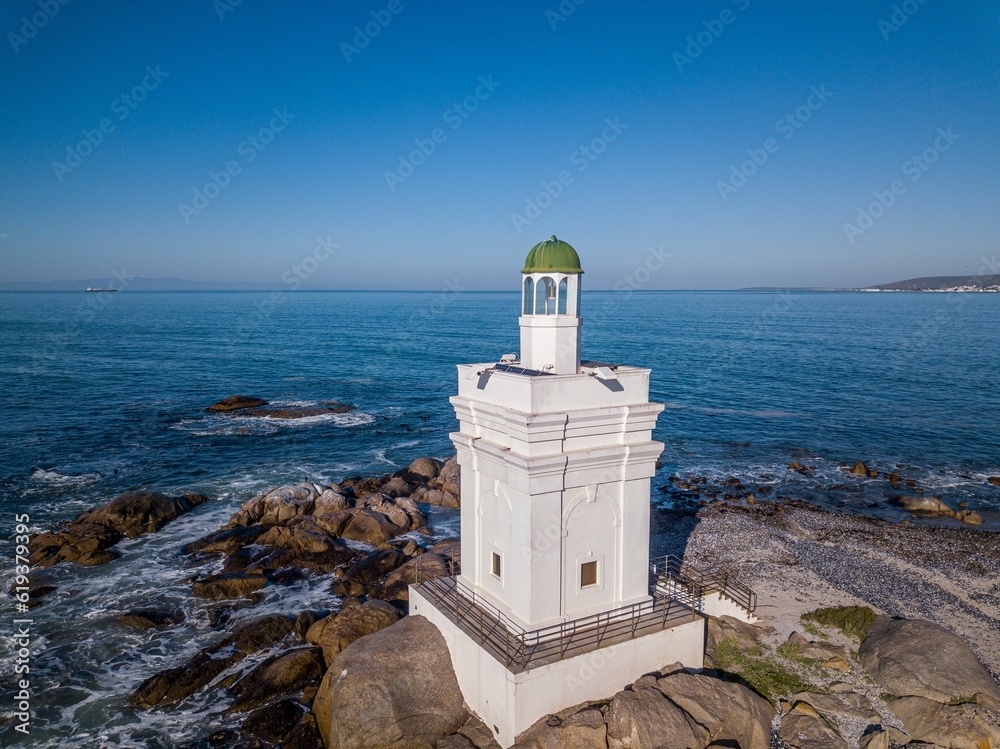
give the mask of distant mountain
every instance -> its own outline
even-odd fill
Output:
[[[124,281],[105,277],[79,280],[41,282],[8,282],[0,283],[0,291],[84,291],[87,287],[102,288],[115,288],[122,292],[141,291],[261,291],[274,290],[283,288],[282,283],[235,283],[199,282],[176,278],[165,278],[127,277]]]
[[[864,291],[935,291],[939,292],[954,291],[983,291],[1000,292],[1000,275],[978,275],[974,276],[952,276],[919,278],[868,287],[860,290]]]

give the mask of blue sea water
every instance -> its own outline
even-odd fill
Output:
[[[123,558],[100,569],[55,569],[56,593],[35,611],[36,726],[27,741],[0,726],[4,738],[28,746],[176,746],[222,724],[208,698],[191,700],[182,710],[138,714],[123,703],[140,680],[212,641],[207,602],[192,601],[185,579],[202,569],[181,556],[179,546],[218,527],[239,504],[265,488],[304,479],[328,481],[395,470],[421,455],[448,455],[455,421],[450,402],[459,362],[491,361],[518,348],[516,293],[435,293],[20,293],[0,294],[0,539],[12,538],[15,513],[29,512],[33,529],[40,531],[131,488],[206,493],[214,501],[148,537],[125,543]],[[965,502],[983,515],[987,529],[1000,529],[1000,487],[988,486],[987,477],[1000,474],[1000,294],[751,292],[585,292],[583,298],[583,357],[652,368],[652,399],[666,404],[655,437],[667,444],[652,496],[653,505],[670,504],[669,477],[676,474],[773,484],[780,494],[802,497],[834,509],[903,518],[885,502],[885,483],[847,476],[841,464],[863,459],[880,471],[894,470],[952,503]],[[208,414],[204,407],[232,393],[258,395],[276,404],[312,405],[332,399],[357,406],[356,412],[289,421]],[[111,621],[117,612],[152,603],[184,607],[190,625],[156,636],[126,630]],[[320,581],[274,590],[252,615],[335,604]],[[457,532],[456,513],[436,510],[433,519],[439,536]],[[0,674],[6,709],[12,650],[0,644]],[[815,467],[809,477],[787,470],[794,460]],[[13,562],[10,542],[0,568],[6,579]]]

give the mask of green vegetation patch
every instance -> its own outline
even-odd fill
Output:
[[[801,620],[805,622],[810,621],[826,627],[831,627],[839,630],[847,636],[856,638],[860,641],[866,637],[877,616],[873,610],[866,606],[822,608],[802,615]]]
[[[714,652],[713,663],[718,670],[740,676],[758,692],[774,704],[778,697],[791,695],[814,688],[809,683],[774,660],[754,655],[740,649],[738,642],[732,638],[726,638],[719,643]]]

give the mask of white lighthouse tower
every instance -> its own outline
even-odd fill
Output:
[[[700,668],[703,661],[704,620],[694,599],[676,600],[670,595],[681,589],[662,580],[651,587],[649,556],[650,481],[663,445],[651,437],[662,404],[648,402],[650,369],[580,360],[581,266],[576,250],[554,236],[531,249],[521,273],[520,357],[505,356],[498,362],[458,365],[458,395],[451,398],[461,427],[452,436],[461,469],[461,573],[411,587],[410,610],[431,620],[445,636],[464,697],[506,748],[540,717],[586,701],[606,698],[646,672],[674,663]]]

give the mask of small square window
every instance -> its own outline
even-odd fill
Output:
[[[597,585],[598,581],[598,561],[590,561],[582,564],[580,572],[580,587],[584,588]]]
[[[500,554],[493,552],[492,555],[492,573],[495,577],[500,578],[502,571],[502,562]]]

